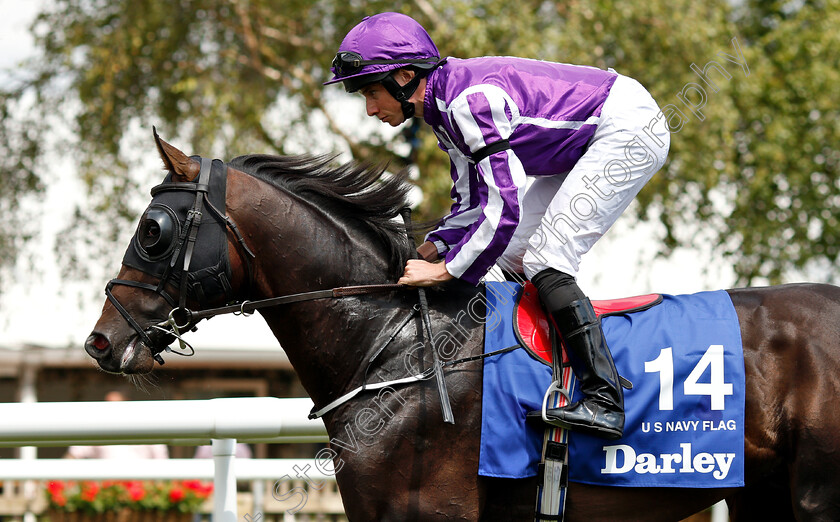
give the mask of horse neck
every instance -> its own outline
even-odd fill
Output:
[[[239,226],[255,254],[252,291],[246,298],[253,300],[344,286],[393,282],[388,272],[388,261],[382,248],[377,248],[369,234],[361,233],[358,227],[334,217],[307,201],[247,175],[229,177],[228,213]],[[261,313],[293,364],[305,388],[316,402],[334,393],[333,387],[353,380],[359,369],[347,363],[347,351],[367,350],[372,345],[378,330],[370,318],[376,316],[383,321],[380,305],[371,305],[364,300],[351,299],[321,299],[262,310]]]

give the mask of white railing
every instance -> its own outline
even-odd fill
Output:
[[[204,400],[8,403],[0,403],[0,446],[51,446],[119,444],[146,444],[199,445],[208,444],[211,439],[236,439],[242,442],[270,442],[277,443],[326,441],[326,430],[321,420],[309,420],[307,416],[312,406],[311,399],[284,399],[269,397],[223,398]]]
[[[86,479],[153,478],[157,479],[214,478],[214,522],[237,522],[236,480],[276,480],[286,475],[296,477],[299,469],[306,469],[307,478],[315,481],[334,479],[315,467],[312,460],[280,459],[233,459],[236,441],[278,443],[327,442],[326,429],[321,421],[311,421],[307,417],[313,403],[308,399],[285,399],[261,397],[205,400],[53,403],[0,403],[0,447],[130,444],[204,445],[213,442],[213,461],[197,459],[179,459],[147,461],[121,461],[118,470],[113,461],[45,459],[26,459],[4,460],[0,470],[0,480]],[[713,510],[713,521],[726,520],[725,504],[721,502]]]
[[[288,474],[283,469],[293,469],[294,463],[287,461],[288,468],[268,469],[269,464],[256,464],[243,460],[235,462],[234,455],[236,442],[318,442],[328,440],[323,422],[306,418],[312,406],[310,399],[285,399],[261,397],[182,401],[81,402],[53,403],[0,403],[0,447],[130,444],[204,445],[212,441],[214,490],[214,522],[237,522],[236,487],[237,471],[265,473],[259,478]],[[40,466],[38,459],[27,460],[8,467],[5,460],[3,477],[12,478],[13,471],[17,479],[36,479],[44,476],[26,475],[28,469]],[[198,460],[188,463],[198,471],[205,470],[210,463]],[[52,465],[65,466],[70,474],[80,477],[72,465],[53,462]],[[310,465],[307,472],[315,479],[324,474]],[[105,478],[107,465],[100,464],[99,478]],[[113,473],[107,473],[107,478],[116,478]],[[85,467],[92,465],[92,461],[85,461]],[[164,461],[156,461],[156,467]],[[163,478],[158,472],[155,478]]]

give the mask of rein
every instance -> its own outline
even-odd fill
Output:
[[[341,298],[407,289],[407,285],[397,284],[375,284],[355,286],[339,287],[330,289],[306,292],[253,301],[246,300],[239,303],[194,312],[184,307],[176,307],[171,310],[167,320],[152,326],[154,328],[178,339],[180,346],[182,350],[189,350],[189,353],[175,351],[167,346],[163,350],[180,355],[192,355],[196,352],[193,347],[181,337],[181,331],[188,328],[193,323],[220,315],[229,314],[247,316],[259,309],[312,300],[330,298]],[[179,324],[175,316],[179,312],[187,319]],[[140,286],[144,283],[138,283],[130,285],[152,289],[152,285]],[[157,353],[155,358],[159,363],[163,364],[162,360]],[[131,319],[129,323],[134,326]],[[170,304],[175,304],[169,299]]]
[[[168,320],[160,323],[154,327],[172,334],[178,339],[182,347],[186,346],[191,351],[188,355],[195,354],[192,346],[181,338],[180,331],[193,322],[229,313],[246,316],[259,309],[326,298],[341,298],[414,288],[401,284],[374,284],[367,285],[340,287],[323,290],[300,293],[254,301],[244,301],[240,303],[194,312],[188,309],[173,308]],[[394,380],[374,383],[368,383],[367,378],[371,365],[412,318],[421,311],[422,307],[419,303],[413,307],[411,313],[396,326],[390,335],[368,360],[362,385],[343,395],[319,409],[312,408],[308,418],[317,419],[364,392],[396,385],[412,383],[434,377],[436,372],[445,367],[450,367],[469,362],[477,361],[496,356],[521,348],[519,344],[490,352],[437,364],[422,373]],[[179,325],[173,315],[179,310],[186,314],[187,320],[185,324]],[[164,330],[167,325],[172,330]]]
[[[195,350],[182,336],[182,332],[195,326],[200,320],[226,314],[247,316],[260,309],[320,299],[331,299],[405,290],[413,287],[392,283],[338,287],[256,300],[247,300],[205,310],[193,311],[186,307],[191,264],[204,210],[216,216],[223,230],[228,228],[235,236],[245,255],[246,280],[249,287],[253,286],[253,273],[252,262],[255,257],[235,223],[225,213],[218,210],[210,201],[211,173],[214,169],[212,160],[201,158],[201,167],[197,182],[179,183],[166,181],[152,189],[153,205],[157,194],[169,192],[194,192],[193,203],[182,210],[182,222],[176,224],[180,231],[171,248],[161,256],[152,259],[148,251],[146,259],[158,263],[158,271],[140,269],[159,278],[157,284],[114,278],[105,287],[106,297],[150,350],[155,361],[164,364],[161,352],[165,351],[184,356],[194,355]],[[432,333],[424,291],[421,287],[418,291],[420,301],[369,359],[362,386],[347,393],[318,410],[313,409],[309,418],[317,418],[348,401],[360,393],[389,386],[419,381],[434,377],[438,385],[445,422],[454,423],[442,368],[501,354],[519,347],[515,346],[493,352],[442,363],[432,345]],[[403,328],[419,312],[423,321],[423,330],[426,348],[430,349],[434,357],[434,366],[422,373],[387,382],[367,383],[367,376],[372,364]],[[144,329],[111,291],[116,284],[153,292],[162,298],[172,307],[167,319]],[[226,297],[229,289],[229,272],[221,274],[222,291],[209,294],[201,291],[201,279],[195,286],[199,298]],[[178,286],[180,292],[177,300],[165,290],[169,282]],[[177,338],[181,351],[173,349],[169,346]],[[175,272],[181,255],[183,259],[179,275]],[[410,227],[410,216],[404,212],[405,223]],[[159,203],[167,212],[172,210],[164,203]],[[157,222],[159,228],[168,224]],[[139,241],[139,229],[134,241]],[[221,177],[222,186],[225,178]]]
[[[293,294],[253,301],[247,300],[234,304],[194,312],[187,309],[182,310],[188,317],[188,322],[196,321],[230,313],[247,316],[259,309],[293,303],[325,298],[339,298],[400,290],[408,288],[405,284],[374,284],[370,285],[350,286]]]
[[[245,255],[248,286],[253,286],[253,269],[251,265],[255,256],[234,222],[212,204],[209,198],[213,160],[201,157],[201,167],[197,182],[164,182],[152,189],[152,197],[164,192],[193,192],[195,196],[187,212],[174,248],[160,275],[158,285],[115,278],[108,282],[104,291],[108,300],[135,331],[143,343],[150,348],[153,357],[161,366],[165,363],[160,354],[165,351],[179,355],[192,356],[196,351],[182,336],[182,332],[201,320],[228,313],[249,315],[258,309],[325,298],[340,298],[406,289],[404,284],[380,284],[342,287],[294,294],[255,301],[248,300],[220,307],[198,311],[189,310],[186,305],[191,262],[204,212],[209,211],[234,234]],[[152,292],[160,296],[172,307],[167,319],[144,329],[111,291],[115,285],[129,286]],[[180,294],[176,301],[165,289],[166,285],[171,282],[175,284],[176,275],[174,271],[183,253],[183,262],[178,279]],[[168,345],[173,341],[172,337],[178,340],[181,351],[174,350]]]

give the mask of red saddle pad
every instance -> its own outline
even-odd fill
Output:
[[[550,365],[552,361],[552,351],[549,330],[549,321],[540,303],[536,288],[529,280],[523,288],[518,302],[514,310],[514,326],[516,334],[519,340],[534,357]],[[662,298],[661,294],[646,294],[626,298],[603,300],[593,300],[592,304],[598,317],[614,314],[640,311],[651,307],[661,302]]]

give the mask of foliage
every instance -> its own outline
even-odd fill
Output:
[[[749,26],[754,39],[747,51],[753,75],[761,81],[745,81],[734,98],[740,121],[734,137],[734,164],[738,177],[734,208],[726,224],[738,236],[729,251],[737,261],[736,267],[746,280],[759,275],[778,281],[785,267],[803,268],[816,261],[836,267],[840,249],[840,223],[836,215],[840,202],[840,151],[837,146],[840,135],[840,110],[836,88],[840,78],[840,3],[836,0],[806,2],[798,11],[781,2],[759,2],[748,13],[760,20]]]
[[[141,511],[160,511],[188,513],[198,512],[203,504],[211,495],[213,488],[212,484],[194,480],[164,482],[134,481],[107,481],[99,482],[91,481],[71,482],[53,481],[49,482],[46,492],[49,507],[56,510],[72,512],[101,513],[126,509]]]
[[[417,219],[439,218],[449,205],[448,158],[437,149],[433,134],[421,126],[415,138],[419,146],[411,151],[404,136],[364,123],[362,100],[320,84],[330,77],[328,65],[343,35],[365,15],[388,9],[416,17],[430,32],[444,55],[463,57],[504,54],[613,68],[643,83],[662,105],[680,109],[668,163],[640,195],[636,216],[663,222],[662,253],[693,244],[699,229],[717,245],[717,252],[733,263],[743,284],[757,278],[776,282],[788,271],[820,263],[833,267],[840,253],[840,224],[834,215],[840,199],[837,100],[833,87],[840,74],[840,0],[791,2],[658,0],[623,2],[616,0],[547,1],[467,0],[380,0],[341,2],[330,0],[58,0],[40,14],[32,29],[41,54],[23,68],[20,79],[0,89],[0,169],[14,174],[0,177],[0,211],[14,214],[21,194],[41,190],[48,179],[42,167],[44,136],[58,118],[73,132],[72,154],[91,195],[89,205],[78,217],[87,220],[85,231],[97,220],[108,229],[96,234],[66,235],[62,250],[94,235],[111,241],[128,232],[139,209],[130,208],[128,195],[139,191],[136,174],[128,167],[155,154],[147,131],[155,123],[165,138],[191,152],[225,158],[252,152],[288,153],[344,150],[361,160],[390,160],[396,168],[414,160],[422,174],[417,182],[424,192]],[[679,97],[691,83],[705,88],[705,106],[695,112]],[[704,83],[690,66],[702,68],[715,60],[731,77],[710,73],[717,90]],[[0,231],[0,247],[20,245],[21,229],[7,221]],[[750,73],[721,56],[733,52],[733,37],[742,49]]]

